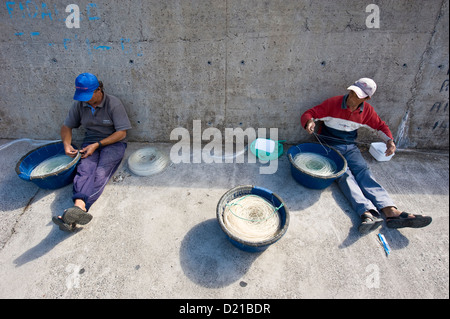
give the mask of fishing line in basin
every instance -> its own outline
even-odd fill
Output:
[[[223,215],[223,221],[228,230],[238,238],[252,242],[258,242],[273,238],[274,235],[279,231],[281,222],[278,211],[283,205],[280,205],[280,207],[276,208],[266,200],[259,196],[253,195],[248,195],[239,197],[229,202],[226,206]]]
[[[65,168],[74,161],[74,159],[66,155],[56,155],[45,160],[35,167],[32,171],[30,175],[30,177],[46,176],[47,175],[55,173]]]
[[[326,157],[316,153],[308,152],[301,152],[296,155],[293,159],[295,165],[302,170],[308,173],[317,175],[322,176],[329,176],[335,173],[337,168],[336,163],[332,160]]]

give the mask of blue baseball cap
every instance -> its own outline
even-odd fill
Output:
[[[77,77],[75,82],[76,90],[74,97],[74,100],[85,102],[86,102],[92,99],[94,91],[100,86],[99,82],[96,76],[90,73],[82,73]]]

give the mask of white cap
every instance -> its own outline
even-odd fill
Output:
[[[355,92],[359,98],[363,99],[369,96],[370,98],[374,94],[377,88],[376,84],[372,79],[368,78],[361,78],[352,85],[351,86],[347,88],[347,90],[351,90]]]

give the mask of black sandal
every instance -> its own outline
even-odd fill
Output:
[[[58,216],[54,216],[53,218],[52,216],[52,221],[57,225],[58,225],[60,230],[68,232],[72,232],[76,229],[75,224],[66,224],[62,218]]]
[[[383,220],[382,218],[376,217],[371,213],[367,212],[362,215],[361,216],[361,223],[358,229],[361,234],[363,235],[367,234],[372,231],[379,227],[382,224]]]
[[[402,212],[399,216],[395,217],[388,217],[386,223],[387,227],[396,229],[399,228],[409,227],[414,228],[421,228],[427,226],[432,222],[432,218],[429,216],[418,215],[410,214],[406,212]]]
[[[70,224],[77,223],[75,224],[85,225],[88,223],[92,220],[93,216],[79,207],[77,206],[73,206],[73,207],[66,209],[63,214],[62,219],[66,224]]]

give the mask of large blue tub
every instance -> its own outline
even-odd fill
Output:
[[[21,158],[15,167],[16,172],[20,178],[26,181],[31,181],[39,187],[45,189],[58,189],[72,183],[76,171],[75,169],[80,159],[81,155],[80,153],[65,167],[53,173],[40,176],[30,176],[33,169],[45,160],[51,157],[65,154],[64,147],[62,142],[58,142],[54,143],[48,144],[31,151]]]
[[[227,191],[221,198],[218,203],[216,212],[218,221],[222,230],[224,231],[231,243],[240,249],[247,252],[261,252],[267,249],[271,245],[278,241],[286,233],[289,223],[289,213],[288,209],[280,197],[268,189],[249,185],[244,186],[238,186]],[[273,237],[267,240],[259,242],[251,242],[241,239],[230,232],[226,227],[223,221],[223,214],[228,203],[233,200],[239,197],[245,196],[246,195],[256,195],[262,197],[270,202],[275,207],[280,207],[277,212],[279,214],[281,221],[280,229]]]
[[[291,174],[296,181],[307,188],[316,189],[324,189],[331,185],[331,183],[344,174],[347,169],[347,161],[338,151],[331,147],[315,143],[305,143],[290,147],[288,151],[288,156],[291,166]],[[333,160],[336,165],[336,171],[334,174],[325,176],[316,175],[310,172],[307,172],[303,170],[294,163],[295,156],[302,152],[309,152],[318,154],[326,157],[331,160]]]

